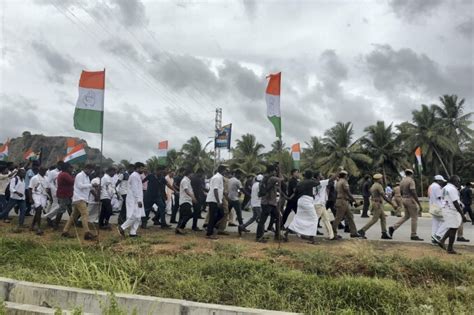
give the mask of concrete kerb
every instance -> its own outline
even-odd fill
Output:
[[[54,285],[48,285],[10,279],[0,277],[0,299],[7,302],[40,306],[53,307],[59,307],[62,309],[73,309],[79,306],[85,313],[101,314],[103,309],[107,307],[111,300],[111,296],[108,292],[80,289]],[[136,295],[116,293],[114,298],[119,308],[129,314],[158,314],[181,315],[258,315],[267,314],[272,315],[295,314],[291,313],[221,305],[194,302],[182,300]]]

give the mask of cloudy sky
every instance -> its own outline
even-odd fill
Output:
[[[100,136],[73,130],[72,120],[81,70],[107,69],[105,107],[105,155],[116,159],[144,159],[156,153],[157,142],[168,138],[171,147],[178,148],[191,136],[198,136],[203,143],[213,136],[215,107],[223,108],[223,123],[232,122],[234,139],[250,131],[268,148],[274,139],[273,127],[266,118],[264,98],[265,74],[282,71],[282,91],[281,100],[284,143],[305,142],[312,136],[320,136],[338,121],[352,121],[358,136],[363,134],[363,128],[380,120],[397,123],[411,118],[411,111],[421,104],[433,104],[441,94],[457,94],[466,99],[468,110],[474,111],[474,66],[473,1],[412,0],[260,1],[253,0],[233,1],[182,0],[178,1],[136,0],[1,0],[0,117],[0,138],[17,137],[25,130],[46,135],[76,136],[86,139],[91,146],[99,146]]]

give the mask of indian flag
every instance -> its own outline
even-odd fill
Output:
[[[84,148],[84,144],[79,144],[72,148],[72,150],[68,153],[66,155],[63,161],[65,162],[74,163],[83,162],[86,160],[87,156]]]
[[[419,172],[421,173],[422,169],[423,171],[422,162],[421,156],[422,154],[421,147],[417,147],[415,151],[415,155],[417,160],[418,168]]]
[[[294,163],[294,167],[299,169],[300,161],[301,150],[300,147],[300,143],[296,143],[291,146],[291,155]]]
[[[166,165],[167,156],[168,150],[168,140],[166,140],[158,143],[158,151],[157,155],[159,160],[159,163],[162,165]]]
[[[38,153],[34,152],[31,148],[25,152],[23,156],[24,160],[38,160],[39,156]]]
[[[266,99],[267,107],[267,116],[271,122],[274,126],[276,133],[277,138],[281,138],[281,123],[280,100],[281,73],[280,72],[276,74],[271,74],[266,77],[270,79],[269,80],[265,95]]]
[[[68,138],[66,142],[66,153],[69,153],[76,145],[76,140],[73,138]]]
[[[104,105],[105,72],[105,71],[98,71],[94,72],[82,71],[79,83],[79,96],[76,105],[74,116],[74,125],[75,129],[93,133],[102,133],[103,129]]]
[[[1,146],[0,147],[0,160],[6,160],[8,158],[9,152],[9,140],[7,140],[7,142]]]

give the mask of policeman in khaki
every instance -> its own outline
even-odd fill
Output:
[[[359,235],[365,236],[366,231],[380,219],[381,229],[382,234],[381,239],[393,239],[387,234],[386,221],[386,215],[385,217],[383,202],[384,200],[391,205],[394,209],[396,208],[388,198],[385,194],[383,187],[381,183],[383,175],[378,173],[373,176],[374,182],[370,188],[371,200],[372,209],[373,215],[370,221],[360,230],[358,232]]]
[[[417,195],[415,182],[413,178],[413,170],[409,169],[405,169],[405,176],[400,183],[400,190],[402,197],[402,203],[405,210],[404,216],[394,225],[389,228],[389,235],[393,237],[394,232],[404,223],[411,218],[411,240],[416,241],[424,241],[417,236],[417,227],[418,213],[417,204],[421,211],[422,208]]]
[[[393,190],[393,195],[392,202],[396,208],[392,215],[394,215],[398,217],[401,217],[401,210],[403,205],[402,202],[402,198],[400,190],[400,184],[401,183],[397,182]]]

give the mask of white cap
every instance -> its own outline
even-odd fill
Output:
[[[264,175],[261,174],[257,175],[256,180],[260,182],[261,181],[263,180],[263,176]]]
[[[92,178],[91,183],[93,185],[100,185],[101,181],[100,182],[100,178],[97,177],[93,179]]]
[[[435,175],[434,178],[436,181],[441,181],[446,182],[446,181],[442,175]]]

